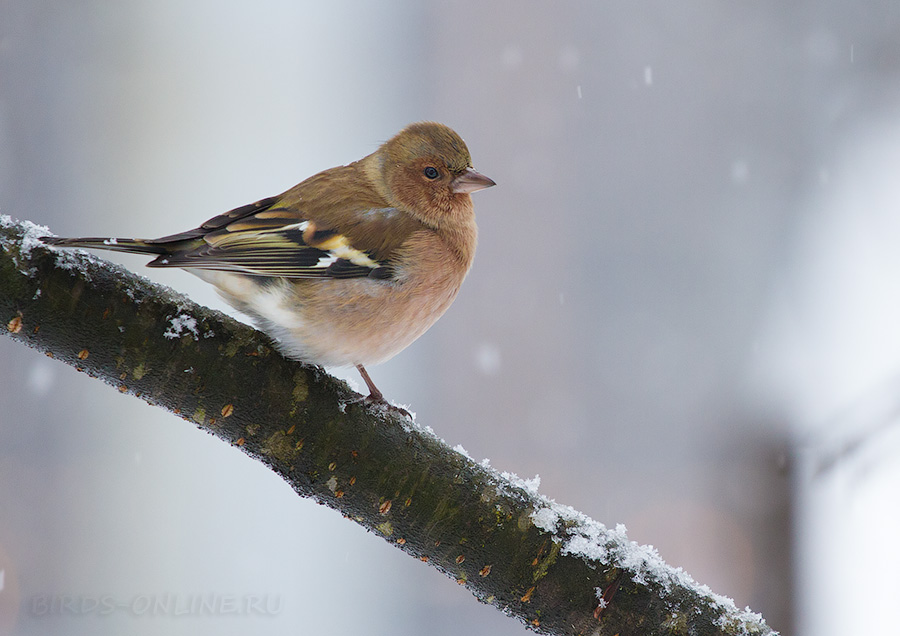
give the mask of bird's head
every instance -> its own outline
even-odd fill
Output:
[[[373,156],[376,160],[387,199],[394,205],[415,216],[428,225],[439,226],[456,213],[471,213],[470,193],[495,185],[494,181],[474,170],[468,148],[460,136],[447,126],[432,122],[420,122],[408,126],[380,147]]]

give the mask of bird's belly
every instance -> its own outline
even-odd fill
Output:
[[[279,348],[286,356],[322,366],[340,366],[377,364],[393,357],[424,333],[446,310],[455,298],[459,286],[450,284],[435,294],[432,280],[429,293],[425,294],[416,283],[400,283],[367,279],[310,279],[294,280],[257,278],[229,272],[197,272],[200,277],[216,286],[227,302],[250,317],[259,328],[276,340]]]

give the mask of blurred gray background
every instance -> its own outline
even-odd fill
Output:
[[[900,5],[894,2],[543,2],[367,3],[0,0],[0,213],[44,224],[60,235],[156,236],[187,229],[220,212],[277,193],[319,170],[358,159],[412,120],[435,119],[454,127],[468,142],[476,167],[500,184],[474,196],[481,234],[475,266],[454,306],[434,328],[399,357],[369,371],[388,398],[411,405],[420,423],[499,469],[541,479],[541,492],[610,525],[625,523],[633,540],[655,545],[665,559],[742,606],[749,605],[785,634],[886,633],[900,585],[888,572],[900,566],[900,436],[895,425],[900,358]],[[0,338],[0,634],[524,634],[526,628],[474,600],[465,589],[330,511],[302,499],[260,464],[176,419],[25,348]],[[185,272],[143,269],[144,257],[108,256],[221,310],[216,293]],[[264,611],[185,613],[150,602],[258,597]]]

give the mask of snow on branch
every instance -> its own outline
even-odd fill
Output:
[[[50,249],[39,241],[48,229],[0,216],[0,332],[151,404],[164,408],[269,466],[302,495],[335,509],[414,557],[432,565],[472,591],[474,595],[539,632],[551,634],[695,634],[699,635],[774,634],[760,616],[694,582],[687,574],[664,563],[654,549],[628,540],[623,526],[613,529],[538,494],[536,480],[527,481],[478,463],[411,420],[381,408],[365,406],[346,385],[315,368],[282,358],[263,334],[220,313],[198,305],[171,290],[85,253]]]

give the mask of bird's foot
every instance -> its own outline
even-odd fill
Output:
[[[412,416],[409,411],[402,407],[389,403],[380,392],[376,395],[361,396],[357,401],[358,401],[367,405],[378,406],[385,408],[389,411],[395,412],[412,420]]]
[[[356,367],[364,380],[370,392],[369,396],[359,399],[361,401],[371,405],[378,405],[386,407],[388,410],[396,412],[412,420],[412,415],[405,409],[389,403],[384,397],[380,390],[376,387],[362,364],[357,364]]]

